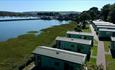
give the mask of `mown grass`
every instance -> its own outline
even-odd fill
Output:
[[[90,61],[87,61],[86,65],[87,65],[88,70],[92,70],[96,69],[96,58],[90,58]]]
[[[88,70],[91,70],[96,69],[96,58],[95,58],[97,55],[97,48],[98,44],[96,40],[94,40],[94,44],[92,48],[91,49],[92,54],[90,55],[94,57],[90,57],[90,59],[91,60],[87,61],[87,64],[86,62]]]
[[[31,54],[32,52],[37,46],[42,45],[48,46],[48,45],[52,43],[54,39],[58,36],[64,36],[66,33],[66,31],[71,30],[73,30],[76,26],[77,25],[71,22],[70,24],[65,24],[58,26],[51,27],[46,29],[42,30],[42,33],[38,36],[37,36],[34,34],[28,34],[22,35],[17,38],[9,39],[8,41],[4,42],[0,42],[0,70],[16,70],[17,67],[21,64],[25,62]]]
[[[87,23],[86,28],[82,29],[83,32],[91,32],[91,30],[89,24],[88,25]]]
[[[96,59],[94,58],[90,58],[90,61],[87,62],[87,65],[96,65]]]
[[[109,52],[110,41],[104,41],[104,44],[105,52]]]
[[[106,55],[108,54],[105,55],[106,59],[106,64],[107,70],[115,70],[115,59],[113,59],[111,55]]]
[[[86,63],[88,70],[92,70],[96,69],[96,58],[90,57],[90,60],[86,62]],[[93,46],[91,49],[91,53],[93,53],[90,55],[96,57],[97,55],[97,50],[98,42],[95,40],[94,39]],[[82,29],[82,32],[89,32],[87,33],[91,32],[91,30],[89,25],[88,23],[85,29]]]
[[[97,56],[97,51],[98,43],[95,39],[93,45],[93,46],[91,50],[92,50],[92,54],[93,56]]]
[[[112,55],[106,54],[105,53],[106,65],[107,70],[115,70],[115,58],[112,58]],[[104,44],[105,52],[109,52],[110,41],[104,41]]]

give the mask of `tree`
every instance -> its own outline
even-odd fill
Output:
[[[110,6],[112,5],[108,4],[106,6],[105,4],[101,10],[101,15],[103,20],[106,21],[107,21],[107,17],[108,17],[110,10]]]
[[[100,12],[99,11],[97,7],[93,7],[89,9],[88,12],[90,14],[91,18],[91,20],[98,19],[99,17]]]
[[[115,8],[109,13],[108,20],[115,24]]]
[[[80,15],[79,17],[80,23],[81,21],[84,29],[86,27],[87,21],[91,19],[91,17],[87,11],[83,11]]]
[[[82,20],[83,22],[89,20],[90,20],[91,17],[90,16],[88,12],[87,11],[83,11],[80,15],[79,17],[81,22]]]

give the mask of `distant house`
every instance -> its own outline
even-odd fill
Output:
[[[101,21],[93,21],[93,26],[95,31],[98,25],[99,26],[109,26],[112,25],[110,26],[115,25],[113,23]]]
[[[112,56],[115,58],[115,37],[111,37],[111,43],[110,48]]]
[[[83,66],[85,63],[86,58],[86,54],[77,53],[65,50],[57,49],[58,48],[53,48],[42,46],[41,46],[37,48],[33,51],[33,53],[35,57],[35,64],[37,68],[38,66],[38,70],[83,70]]]
[[[67,31],[67,37],[72,38],[81,39],[92,40],[92,47],[93,45],[93,34],[92,33],[82,32],[69,31]]]
[[[115,29],[99,29],[98,35],[99,37],[99,39],[110,39],[111,36],[115,36]]]
[[[87,59],[89,60],[90,59],[91,49],[91,42],[93,41],[89,40],[79,39],[73,38],[61,37],[57,37],[56,40],[56,48],[62,49],[70,51],[79,52],[80,53],[87,54]]]
[[[98,34],[99,30],[100,29],[115,29],[115,26],[103,26],[105,25],[101,26],[100,25],[96,27],[96,31]]]

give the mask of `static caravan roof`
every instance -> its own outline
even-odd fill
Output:
[[[94,21],[92,22],[96,25],[97,25],[101,24],[99,25],[103,24],[101,25],[106,24],[104,25],[109,24],[113,24],[113,23],[102,21]]]
[[[115,41],[115,37],[111,37],[111,41]]]
[[[104,26],[115,27],[115,24],[110,24],[112,25],[97,25],[97,27],[100,26]]]
[[[86,58],[86,54],[78,53],[70,51],[60,49],[48,47],[42,46],[41,46],[37,48],[33,51],[34,54],[38,54],[50,57],[58,59],[67,61],[79,64],[84,64]]]
[[[111,32],[115,32],[115,29],[101,29],[100,27],[99,31],[104,31]]]
[[[102,25],[112,25],[114,24],[104,23],[99,23],[94,25],[97,25],[95,26]]]
[[[67,31],[67,34],[73,34],[77,35],[75,34],[82,35],[93,36],[93,34],[91,33],[83,32],[79,32],[71,31]]]
[[[115,27],[115,26],[97,26],[97,28],[110,28],[114,29]]]
[[[83,44],[91,45],[91,40],[78,39],[74,38],[61,37],[57,37],[56,40],[63,41],[71,42]]]

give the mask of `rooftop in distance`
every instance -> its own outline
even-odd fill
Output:
[[[107,24],[108,25],[101,24],[103,25],[99,24],[96,26],[108,26],[115,27],[115,24],[111,24],[109,25]]]
[[[91,45],[91,40],[78,39],[74,38],[61,37],[57,37],[56,40],[64,41],[71,42],[84,44]]]
[[[93,21],[94,24],[113,24],[113,23],[102,21]]]
[[[113,23],[101,21],[94,21],[92,22],[96,25],[115,25]]]
[[[93,36],[93,34],[92,33],[84,32],[79,32],[71,31],[67,31],[67,34],[75,34],[86,35]]]
[[[115,28],[115,26],[98,26],[96,27],[108,28]]]
[[[115,32],[115,29],[99,29],[99,31],[106,31],[111,32]]]

